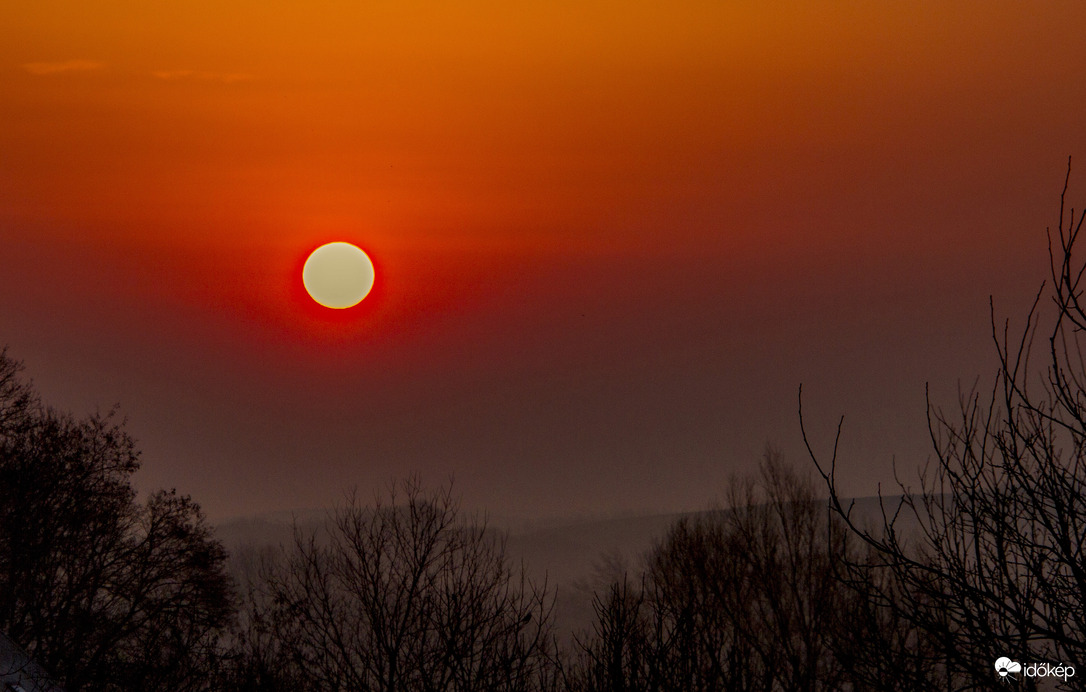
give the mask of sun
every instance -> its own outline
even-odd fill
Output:
[[[302,281],[307,291],[314,301],[325,307],[337,309],[349,308],[361,302],[371,290],[376,278],[372,261],[359,247],[346,242],[332,242],[319,247],[310,254],[302,269]]]

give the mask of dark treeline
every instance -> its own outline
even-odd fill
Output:
[[[428,489],[408,478],[372,503],[351,499],[315,532],[297,530],[292,544],[243,556],[244,571],[230,575],[225,551],[190,498],[162,490],[139,502],[130,480],[140,464],[134,443],[112,414],[78,419],[45,406],[7,353],[0,353],[0,629],[67,690],[376,690],[675,691],[962,690],[1011,685],[1015,689],[1075,689],[1086,673],[1086,366],[1080,342],[1086,326],[1081,281],[1086,268],[1075,252],[1083,217],[1064,213],[1061,197],[1060,224],[1050,237],[1052,275],[1022,326],[992,322],[1000,369],[990,389],[967,392],[951,412],[929,407],[934,457],[914,488],[903,484],[872,527],[837,493],[836,450],[808,450],[820,483],[768,450],[756,475],[732,479],[718,509],[678,520],[638,564],[609,571],[595,584],[592,628],[569,635],[554,628],[554,589],[534,582],[507,555],[501,534],[460,511],[450,486]],[[1014,662],[1064,664],[1062,676],[1030,677]]]

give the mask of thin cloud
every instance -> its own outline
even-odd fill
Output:
[[[178,80],[188,78],[196,74],[191,70],[172,70],[170,71],[155,71],[151,73],[156,78],[164,80]]]
[[[22,67],[28,72],[34,75],[48,75],[72,72],[82,72],[100,70],[105,68],[105,63],[98,61],[79,59],[72,60],[51,62],[35,62],[23,64]]]
[[[253,80],[253,76],[245,73],[224,73],[190,70],[185,69],[181,70],[165,70],[153,71],[151,75],[159,79],[168,81],[189,80],[212,81],[229,84]]]

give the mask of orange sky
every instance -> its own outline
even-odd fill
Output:
[[[433,3],[184,3],[170,11],[132,3],[41,3],[3,10],[5,216],[95,225],[104,237],[180,233],[192,244],[227,235],[237,242],[300,237],[346,226],[392,242],[520,241],[531,248],[575,239],[586,220],[625,236],[617,226],[666,203],[702,208],[719,199],[765,197],[769,190],[750,189],[753,176],[776,175],[794,186],[793,169],[876,171],[892,179],[904,168],[962,164],[937,156],[1001,145],[1003,156],[1031,143],[1042,124],[1074,125],[1083,88],[1074,80],[1086,58],[1066,5],[1048,14],[1018,3],[939,3],[924,17],[891,3],[809,3],[766,10],[762,2],[646,3]],[[784,188],[780,193],[806,197],[813,191]],[[827,180],[806,180],[817,191]]]
[[[858,407],[867,430],[856,430],[858,489],[882,477],[890,455],[923,455],[923,381],[974,377],[989,369],[983,331],[989,292],[1015,301],[1044,271],[1043,228],[1052,222],[1067,155],[1086,156],[1086,5],[1050,2],[839,3],[709,2],[277,2],[8,2],[0,11],[0,335],[57,402],[77,408],[120,401],[148,452],[146,483],[178,485],[219,514],[334,501],[338,487],[417,467],[436,474],[459,473],[478,502],[547,511],[703,504],[704,469],[747,465],[768,438],[795,452],[794,392],[800,381],[820,382],[828,419]],[[349,316],[327,314],[306,301],[296,277],[307,250],[337,238],[355,241],[373,256],[379,273],[373,295]],[[273,415],[330,460],[307,486],[262,420]],[[282,456],[263,486],[243,493],[232,489],[270,453]],[[569,472],[583,492],[532,488]],[[361,477],[349,451],[379,438]],[[638,472],[619,488],[608,481],[626,463]],[[301,381],[312,384],[309,403],[291,397]],[[354,411],[366,432],[343,431]]]

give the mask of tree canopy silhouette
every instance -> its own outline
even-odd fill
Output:
[[[580,654],[566,667],[565,682],[569,690],[606,691],[694,690],[707,692],[771,690],[817,691],[851,689],[852,661],[842,649],[852,629],[864,618],[866,603],[838,577],[838,568],[854,550],[841,521],[827,515],[825,502],[815,496],[813,482],[786,465],[776,451],[767,450],[757,477],[732,479],[726,507],[680,518],[645,558],[640,574],[623,574],[595,594],[595,629],[578,640]]]
[[[463,517],[449,486],[425,493],[416,477],[390,486],[387,498],[377,497],[373,506],[364,506],[354,497],[332,514],[323,529],[312,535],[296,529],[294,545],[264,565],[264,573],[249,586],[249,608],[239,642],[239,666],[232,685],[240,689],[296,689],[298,685],[325,690],[396,692],[403,690],[524,691],[545,689],[552,681],[552,593],[531,583],[507,559],[503,539],[480,522]]]
[[[0,627],[69,690],[202,689],[214,665],[217,640],[232,618],[231,583],[224,570],[225,551],[211,534],[196,503],[175,491],[157,491],[140,503],[131,482],[140,460],[134,442],[113,414],[75,418],[44,405],[27,381],[20,377],[21,365],[9,357],[6,350],[0,351]]]

